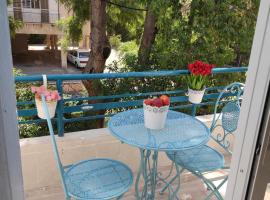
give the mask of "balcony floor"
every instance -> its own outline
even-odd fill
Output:
[[[181,200],[203,200],[205,196],[206,196],[208,192],[204,186],[202,182],[195,177],[189,174],[185,173],[184,173],[181,178],[181,190],[178,194],[178,197],[181,197]],[[60,184],[52,186],[46,186],[42,188],[30,190],[27,190],[25,195],[26,199],[27,200],[59,200],[63,199],[64,200],[64,196],[62,188]],[[129,192],[127,192],[123,199],[126,200],[136,200],[135,196],[134,187],[132,187]],[[168,195],[169,194],[165,192],[162,196],[158,194],[156,198],[158,200],[162,200],[167,199]],[[223,172],[219,172],[211,175],[215,176],[219,177],[222,173]],[[161,190],[162,184],[158,184],[157,192]],[[168,169],[162,169],[162,173],[164,173],[168,172]],[[223,195],[225,192],[225,186],[222,191]],[[211,198],[214,199],[216,198]]]
[[[49,136],[36,138],[24,139],[20,140],[25,193],[26,200],[60,200],[64,199],[63,189],[62,189],[59,175],[53,155],[52,149]],[[82,160],[99,157],[116,159],[126,163],[130,166],[133,171],[135,178],[139,162],[139,150],[126,144],[121,144],[118,140],[111,136],[107,129],[95,129],[92,130],[70,133],[61,138],[57,138],[58,147],[63,164],[66,165]],[[184,172],[181,176],[181,190],[178,195],[183,200],[203,200],[208,192],[202,182],[197,178],[188,172]],[[159,159],[159,171],[165,176],[169,173],[171,163],[167,158],[165,154],[161,152]],[[225,171],[218,171],[213,173],[208,174],[207,177],[214,180],[218,183],[217,179],[223,177],[228,173]],[[230,164],[230,156],[217,147],[215,143],[211,142],[208,144],[214,147],[225,155],[226,164]],[[128,200],[135,200],[134,191],[134,185],[123,199]],[[161,195],[159,195],[155,198],[159,200],[167,199],[168,194]],[[226,190],[226,186],[221,189],[221,193],[224,195]],[[270,193],[267,193],[265,200],[270,200]],[[203,121],[209,126],[209,118]],[[162,186],[159,184],[157,190],[161,190]]]

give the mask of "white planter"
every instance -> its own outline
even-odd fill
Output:
[[[37,110],[38,117],[42,119],[46,119],[45,111],[43,109],[42,103],[41,99],[37,98],[35,98],[35,99]],[[55,112],[57,104],[57,101],[48,101],[46,102],[47,104],[50,118],[53,118],[55,116]]]
[[[199,90],[193,90],[189,88],[188,89],[188,93],[189,101],[194,104],[198,104],[201,103],[204,95],[205,89],[201,90],[197,91]]]
[[[167,116],[168,110],[169,110],[169,106],[164,106],[159,108],[157,107],[153,107],[145,104],[143,105],[144,109],[144,123],[146,128],[157,130],[164,128]]]

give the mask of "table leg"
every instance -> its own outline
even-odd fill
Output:
[[[158,165],[158,151],[154,151],[154,153],[152,157],[152,162],[153,160],[152,166],[152,170],[150,165],[149,167],[150,171],[149,169],[151,180],[151,199],[155,199],[156,188],[158,175],[157,169],[158,169],[157,163]]]
[[[173,192],[171,196],[170,195],[169,200],[178,199],[177,196],[177,194],[180,189],[180,175],[183,169],[179,170],[179,166],[176,164],[175,163],[176,173],[177,171],[176,175],[177,179],[177,184],[176,188]]]
[[[159,176],[158,171],[158,151],[152,151],[148,150],[140,149],[140,153],[141,157],[139,169],[136,180],[135,185],[135,189],[136,199],[139,200],[155,200],[157,182],[159,181],[164,182],[165,186],[161,192],[163,193],[167,188],[169,191],[169,200],[178,199],[177,194],[180,188],[180,175],[183,169],[179,170],[179,166],[175,165],[176,171],[176,175],[173,179],[172,181],[168,181],[168,182],[163,178]],[[140,179],[143,178],[144,183],[142,191],[139,191],[139,187]],[[175,181],[178,180],[177,183],[178,182],[177,186],[173,190],[171,183]]]
[[[142,161],[142,157],[141,155],[140,165],[139,163],[139,168],[136,179],[135,186],[135,192],[136,198],[137,200],[141,199],[141,196],[139,192],[139,185],[140,179],[142,175],[142,164],[143,166]],[[141,153],[142,155],[142,152]]]
[[[141,158],[140,165],[135,184],[135,188],[136,198],[139,200],[154,200],[155,198],[156,189],[158,173],[157,172],[158,155],[158,151],[154,151],[153,153],[149,150],[140,149]],[[139,190],[139,186],[140,178],[143,177],[144,183],[144,184],[143,188],[141,192]],[[150,155],[153,154],[152,156]]]
[[[138,199],[139,200],[144,198],[145,196],[145,189],[147,192],[146,172],[145,171],[146,166],[145,168],[145,160],[147,156],[150,156],[145,154],[146,150],[142,149],[140,149],[140,156],[141,160],[140,161],[139,170],[136,178],[135,187],[136,199]],[[140,178],[142,177],[143,176],[145,183],[142,193],[140,195],[139,186]]]

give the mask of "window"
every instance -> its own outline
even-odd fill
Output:
[[[24,8],[28,8],[39,9],[40,7],[40,0],[23,0],[22,3]]]
[[[89,58],[90,53],[88,52],[80,52],[79,54],[79,58]]]

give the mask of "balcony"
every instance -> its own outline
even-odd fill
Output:
[[[59,174],[53,155],[51,143],[49,136],[45,136],[43,137],[24,139],[20,139],[22,164],[26,200],[57,200],[64,199],[64,195],[60,180]],[[57,140],[58,146],[61,153],[62,163],[69,164],[85,159],[94,158],[112,158],[124,162],[131,167],[135,177],[139,166],[139,150],[126,144],[123,144],[113,137],[106,128],[69,133],[62,137],[58,137]],[[187,172],[181,175],[181,191],[178,195],[178,197],[191,197],[195,200],[203,200],[207,193],[208,192],[204,185],[199,179]],[[160,154],[159,171],[165,176],[170,172],[171,163],[164,153]],[[218,179],[223,177],[229,172],[221,170],[214,173],[209,173],[208,176],[214,180],[216,179],[218,184]],[[132,186],[130,190],[124,197],[125,200],[135,200],[134,193],[134,186]],[[228,163],[230,163],[230,155],[210,141],[210,145],[223,152]],[[209,124],[211,120],[211,116],[198,117],[207,124]],[[165,193],[155,198],[161,200],[166,198],[168,193]],[[226,188],[222,188],[222,193],[225,194]],[[158,189],[159,191],[162,186],[159,182]],[[188,200],[192,198],[185,198]]]
[[[116,82],[120,80],[131,78],[136,80],[145,81],[148,79],[170,78],[188,75],[188,70],[177,70],[175,71],[135,72],[124,73],[92,74],[54,75],[48,75],[47,78],[51,87],[56,87],[60,93],[64,98],[59,103],[57,109],[57,116],[53,120],[59,136],[57,141],[61,154],[62,162],[66,165],[86,159],[103,157],[110,158],[122,161],[132,168],[134,175],[136,175],[139,164],[139,153],[138,149],[122,143],[111,135],[107,128],[94,129],[65,133],[66,125],[78,122],[86,121],[90,122],[94,120],[105,119],[105,121],[118,111],[141,107],[143,99],[152,96],[166,94],[170,96],[172,104],[170,109],[185,112],[195,116],[200,112],[201,107],[210,107],[214,104],[219,92],[224,86],[221,85],[207,88],[207,93],[204,97],[204,101],[200,104],[195,105],[188,102],[184,89],[172,87],[172,90],[141,92],[135,87],[135,93],[114,94],[109,94],[91,97],[74,95],[64,96],[71,91],[67,87],[68,84],[73,84],[80,85],[82,80],[113,80]],[[64,199],[64,194],[60,182],[60,178],[53,155],[50,139],[47,135],[42,137],[21,139],[20,141],[26,199],[31,200],[46,199]],[[181,177],[181,190],[178,196],[183,198],[200,200],[207,196],[207,189],[203,183],[192,174],[185,172]],[[17,102],[18,110],[19,124],[44,124],[44,120],[36,118],[37,112],[34,105],[34,101]],[[247,70],[246,66],[237,68],[217,68],[213,70],[214,75],[219,74],[244,74]],[[171,163],[163,152],[159,159],[159,171],[164,175],[169,174]],[[21,76],[15,78],[16,84],[42,81],[42,75],[34,76]],[[220,170],[206,175],[211,179],[217,183],[228,174],[229,170]],[[208,144],[223,153],[227,164],[230,165],[230,154],[210,140]],[[210,127],[213,115],[201,115],[196,117]],[[135,199],[134,194],[134,186],[125,196],[124,199],[131,200]],[[107,111],[100,114],[86,114],[90,111]],[[165,194],[156,198],[163,199],[169,194]],[[234,138],[230,138],[231,147],[233,147]],[[221,189],[223,196],[226,190],[226,186]],[[158,182],[158,189],[162,189],[162,184]],[[214,133],[214,135],[220,134],[218,128]]]
[[[13,17],[17,19],[19,19],[25,23],[34,23],[38,24],[42,23],[47,24],[55,24],[58,19],[59,21],[59,15],[60,14],[51,12],[47,9],[40,9],[22,8],[8,7],[8,15]]]

